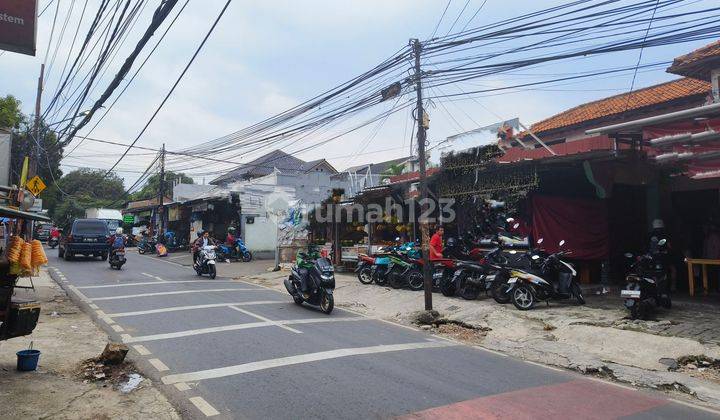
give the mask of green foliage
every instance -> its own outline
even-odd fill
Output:
[[[142,189],[132,194],[130,198],[132,200],[139,200],[153,198],[158,196],[159,186],[159,174],[151,175]],[[172,197],[174,183],[178,181],[185,184],[194,184],[193,179],[183,173],[176,173],[168,170],[165,174],[165,180],[164,184],[165,196]]]
[[[12,140],[11,163],[11,183],[19,183],[24,157],[29,156],[32,160],[35,153],[38,152],[37,174],[42,178],[46,185],[50,186],[63,175],[60,167],[60,161],[62,157],[63,149],[58,143],[54,132],[47,130],[46,126],[41,123],[40,134],[40,144],[41,148],[37,150],[32,126],[23,123],[20,129],[13,132]]]
[[[53,219],[59,223],[65,223],[73,218],[83,216],[85,209],[94,207],[121,208],[122,204],[126,197],[122,178],[113,173],[105,177],[105,172],[101,170],[80,169],[71,172],[61,178],[56,185],[51,186],[43,195],[45,205]]]
[[[4,128],[17,129],[26,120],[20,110],[21,102],[11,95],[7,95],[4,97],[0,97],[0,128]]]
[[[402,174],[404,169],[404,165],[400,164],[391,164],[386,170],[382,172],[381,180]]]

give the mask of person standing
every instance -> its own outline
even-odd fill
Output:
[[[443,239],[444,229],[441,225],[431,237],[430,244],[429,256],[430,260],[439,259],[443,259]]]

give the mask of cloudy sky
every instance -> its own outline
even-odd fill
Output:
[[[447,0],[368,0],[358,1],[290,0],[240,1],[234,0],[214,33],[175,93],[137,144],[154,148],[165,142],[169,150],[177,150],[223,136],[293,106],[376,65],[406,44],[411,37],[428,38],[440,19]],[[136,80],[100,125],[92,132],[92,137],[128,143],[134,139],[175,80],[224,4],[224,0],[191,0],[187,8]],[[526,125],[583,102],[627,91],[631,86],[632,73],[624,73],[597,80],[581,80],[554,89],[526,90],[431,106],[430,142],[437,142],[452,134],[497,122],[499,118],[519,117]],[[404,111],[392,115],[367,145],[363,143],[375,125],[370,126],[298,156],[305,159],[326,158],[339,169],[352,165],[409,155],[410,115]],[[55,8],[59,1],[57,25],[48,63],[52,60],[61,27],[73,0],[55,0],[39,20],[37,58],[8,52],[0,55],[0,95],[11,94],[21,99],[25,113],[33,113],[38,70],[46,52]],[[470,0],[461,15],[466,0],[452,0],[437,32],[445,35],[457,18],[454,29],[479,27],[538,8],[536,0],[514,0],[510,8],[507,2],[488,0],[474,19],[468,22],[484,1]],[[66,171],[79,167],[108,168],[123,148],[86,142],[64,161]],[[90,19],[77,22],[83,0],[77,0],[45,86],[45,97],[52,96],[57,86],[62,65],[69,52],[72,33],[79,24],[81,37]],[[555,63],[543,69],[547,74],[636,64],[638,51],[606,56],[591,62],[576,61]],[[667,60],[710,42],[698,42],[645,50],[642,63]],[[151,156],[131,154],[119,166],[121,176],[130,184],[151,160]],[[117,69],[147,23],[156,2],[150,1],[129,39],[116,56],[112,69]],[[661,70],[638,72],[635,88],[675,78]],[[520,73],[473,82],[499,86],[525,82],[528,76]],[[89,98],[94,101],[114,72],[109,71]],[[189,171],[201,183],[203,167]],[[88,10],[94,14],[99,1],[89,0]],[[543,0],[543,7],[563,2]],[[50,0],[40,0],[41,10]]]

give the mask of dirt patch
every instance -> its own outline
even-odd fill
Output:
[[[471,328],[452,323],[447,323],[445,324],[441,324],[434,328],[434,332],[440,335],[473,345],[478,345],[484,340],[487,334],[487,329]]]
[[[704,355],[690,355],[677,358],[677,370],[693,377],[699,378],[717,383],[720,383],[720,360],[711,358]]]

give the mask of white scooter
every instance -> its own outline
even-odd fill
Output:
[[[216,270],[216,246],[206,245],[201,248],[198,254],[197,260],[194,265],[194,268],[198,276],[202,276],[204,274],[208,274],[211,279],[215,278],[217,273]]]

